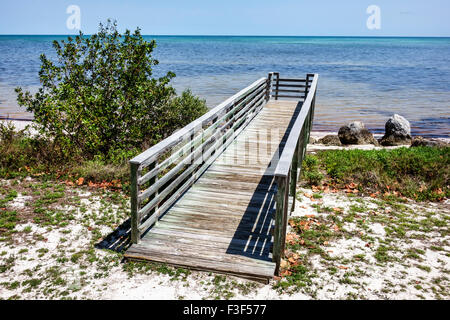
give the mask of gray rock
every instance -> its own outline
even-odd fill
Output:
[[[412,141],[411,147],[429,146],[432,147],[448,147],[450,144],[441,140],[431,138],[427,139],[420,136],[416,136],[418,137],[414,137]]]
[[[327,135],[317,141],[317,143],[325,145],[336,146],[341,146],[342,144],[338,136],[336,135]]]
[[[365,127],[363,123],[359,121],[355,121],[348,124],[340,128],[338,134],[339,139],[341,143],[345,145],[352,144],[356,144],[360,145],[367,144],[373,144],[378,145],[377,140],[373,136],[373,134],[368,131]]]
[[[394,114],[391,118],[389,118],[385,125],[385,135],[381,138],[380,143],[381,145],[386,146],[409,145],[412,142],[410,124],[408,120],[398,114]]]
[[[397,114],[395,114],[390,118],[389,118],[385,125],[385,135],[389,136],[392,135],[399,137],[411,138],[411,133],[410,124],[408,120],[401,116]]]
[[[386,135],[382,137],[379,142],[382,146],[395,146],[406,145],[410,145],[412,141],[411,138],[404,137],[392,135],[386,136]]]

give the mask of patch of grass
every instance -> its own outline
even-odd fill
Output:
[[[420,201],[426,200],[437,201],[450,196],[450,147],[437,148],[433,147],[418,147],[416,148],[405,148],[373,150],[330,150],[322,151],[315,155],[308,155],[304,160],[302,172],[307,181],[310,185],[319,183],[310,177],[320,172],[326,172],[326,177],[321,177],[320,181],[324,180],[339,187],[344,187],[350,183],[356,183],[362,191],[371,192],[379,191],[386,193],[386,197],[395,198],[396,201],[401,200],[401,195]]]
[[[407,252],[404,257],[407,258],[415,259],[416,260],[421,261],[423,260],[421,256],[422,255],[426,254],[425,253],[423,250],[415,248],[409,248],[407,251]]]
[[[26,226],[23,230],[23,232],[28,233],[30,233],[32,231],[32,227],[30,226]]]
[[[15,228],[16,224],[19,220],[17,211],[13,211],[3,210],[0,209],[0,235],[3,232],[7,230],[11,230]]]
[[[353,256],[353,259],[359,261],[364,261],[365,259],[365,255],[363,254],[357,254]]]
[[[416,265],[416,267],[422,270],[427,272],[431,272],[431,267],[423,265]]]
[[[307,182],[308,180],[309,185],[319,185],[324,177],[324,176],[319,170],[319,160],[316,156],[312,155],[308,155],[304,160],[303,163],[303,167],[304,167],[301,172],[303,177]]]
[[[391,248],[381,245],[377,248],[375,255],[376,260],[380,263],[385,263],[393,260],[392,255],[391,257],[388,253],[390,249]]]
[[[32,279],[28,279],[23,281],[21,285],[25,287],[28,287],[28,290],[25,290],[26,292],[33,288],[35,288],[37,287],[42,283],[43,279],[33,278]]]
[[[18,196],[18,192],[15,190],[10,190],[2,200],[0,197],[0,207],[5,205],[9,202],[16,198]],[[4,193],[6,191],[5,189]]]
[[[281,292],[286,291],[291,293],[296,291],[308,289],[308,287],[312,285],[312,279],[315,275],[309,268],[305,266],[300,264],[301,265],[294,266],[290,269],[291,274],[285,277],[281,280],[274,283],[273,288]]]
[[[20,282],[18,281],[14,281],[12,282],[5,282],[1,283],[3,286],[9,290],[14,290],[18,288],[19,286],[20,288]]]
[[[9,257],[5,259],[3,264],[0,264],[0,273],[3,273],[10,270],[10,269],[14,267],[16,258],[14,255],[10,255]]]
[[[294,251],[304,247],[306,247],[310,253],[314,254],[327,255],[321,247],[325,243],[329,241],[332,237],[336,237],[336,233],[331,230],[330,227],[331,222],[319,217],[298,217],[292,218],[289,222],[292,228],[299,237],[294,241],[288,241],[287,247]]]
[[[127,165],[109,164],[99,160],[90,160],[82,163],[73,167],[71,171],[73,175],[79,177],[83,177],[87,181],[98,182],[118,180],[126,183],[129,179],[129,170]]]

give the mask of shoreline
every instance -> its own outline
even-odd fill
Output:
[[[21,130],[25,129],[25,127],[33,122],[33,120],[23,119],[4,119],[0,118],[0,123],[4,123],[11,122],[13,123],[16,129]],[[310,133],[311,138],[313,138],[317,140],[327,135],[336,135],[339,133],[336,131],[321,131],[317,130],[315,131],[311,131],[311,135]],[[450,136],[448,137],[422,136],[425,138],[434,138],[442,141],[448,143],[450,143]],[[383,134],[377,133],[373,133],[373,135],[376,139],[380,138],[384,135]],[[413,137],[416,137],[421,135],[413,135]],[[337,148],[346,148],[344,147],[334,147]],[[354,145],[354,147],[358,147],[358,145]]]

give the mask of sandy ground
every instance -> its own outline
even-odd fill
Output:
[[[0,120],[0,123],[6,124],[10,124],[14,125],[17,130],[21,130],[25,129],[26,126],[32,124],[32,121],[27,121],[9,120]]]
[[[129,202],[127,198],[119,193],[83,187],[75,187],[62,184],[43,183],[31,178],[20,180],[0,180],[0,199],[6,199],[13,189],[18,191],[0,205],[0,218],[13,211],[17,213],[15,227],[0,230],[0,299],[265,299],[449,299],[450,252],[448,226],[450,212],[448,203],[388,203],[377,199],[327,190],[298,189],[296,206],[291,218],[307,222],[311,229],[327,233],[328,240],[319,245],[323,253],[318,253],[304,246],[288,246],[289,252],[300,258],[307,270],[300,281],[292,276],[273,280],[267,285],[232,277],[149,264],[124,262],[120,253],[105,248],[113,249],[126,233],[126,226],[120,227],[121,223],[127,220]],[[289,226],[288,239],[296,232]],[[291,261],[284,260],[284,269]]]
[[[293,266],[304,265],[307,271],[297,277],[296,273],[275,279],[266,285],[233,277],[150,264],[124,262],[118,249],[127,232],[126,220],[129,214],[129,201],[123,194],[90,188],[69,186],[56,183],[45,183],[31,178],[0,180],[0,222],[9,226],[0,229],[0,299],[264,299],[450,299],[450,251],[448,225],[450,218],[450,205],[448,201],[441,203],[390,203],[377,199],[327,190],[315,190],[299,188],[295,210],[292,214],[292,221],[301,221],[317,229],[319,240],[323,232],[329,240],[321,242],[315,250],[299,245],[303,234],[289,226],[288,239],[294,239],[288,249],[290,259],[283,260],[283,268],[287,270]],[[321,145],[308,145],[308,151],[343,148]],[[13,121],[16,128],[23,129],[29,122]],[[312,132],[311,136],[318,139],[331,132]],[[354,146],[363,149],[377,148],[373,146]]]

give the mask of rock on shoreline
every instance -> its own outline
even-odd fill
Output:
[[[450,146],[450,139],[446,138],[425,138],[420,136],[412,137],[410,124],[408,120],[397,114],[395,114],[388,119],[385,125],[385,134],[377,140],[371,132],[366,129],[364,123],[360,121],[355,121],[341,127],[338,133],[329,132],[321,136],[317,131],[315,136],[310,138],[310,144],[315,144],[329,146],[345,147],[355,145],[372,145],[376,147],[394,147],[407,146],[416,147],[421,146],[444,147]]]
[[[395,113],[391,118],[389,118],[385,125],[385,134],[380,141],[380,144],[385,146],[410,145],[412,141],[410,125],[409,121],[403,117]]]
[[[359,121],[355,121],[348,124],[344,126],[339,129],[338,135],[340,142],[344,145],[355,144],[360,145],[367,144],[371,144],[378,145],[377,140],[373,136],[373,134],[366,129],[363,123]]]

